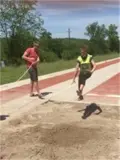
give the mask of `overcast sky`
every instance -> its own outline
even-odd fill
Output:
[[[120,16],[120,11],[119,13],[120,6],[117,0],[111,1],[113,0],[104,0],[104,2],[99,0],[83,0],[85,1],[77,0],[78,1],[67,0],[66,1],[52,0],[54,1],[48,0],[41,1],[37,4],[37,14],[41,13],[44,20],[44,26],[47,30],[51,32],[53,37],[67,37],[68,35],[67,31],[69,27],[71,30],[71,37],[80,38],[88,38],[84,35],[85,29],[85,27],[89,24],[94,23],[92,22],[98,21],[99,24],[104,24],[107,26],[112,23],[113,24],[117,24],[115,25],[119,26]],[[120,31],[120,26],[117,30]]]

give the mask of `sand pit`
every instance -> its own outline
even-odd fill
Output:
[[[97,115],[94,113],[85,120],[81,118],[84,112],[79,112],[79,110],[85,108],[85,105],[81,104],[57,104],[51,102],[40,106],[38,106],[21,116],[13,119],[8,119],[4,121],[0,121],[1,125],[1,150],[2,150],[1,154],[0,159],[7,160],[69,160],[117,160],[120,158],[119,151],[119,142],[120,137],[119,132],[119,108],[114,106],[100,106],[103,111],[101,114]]]

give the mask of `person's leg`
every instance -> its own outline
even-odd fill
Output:
[[[33,80],[32,82],[31,80],[30,92],[30,96],[34,96],[33,90],[34,84]]]
[[[33,68],[30,68],[29,71],[30,81],[31,79],[30,86],[30,96],[34,96],[33,90],[34,86],[33,71]]]
[[[80,85],[79,94],[79,99],[82,100],[83,100],[83,90],[85,85],[83,84]]]
[[[86,80],[90,78],[91,77],[91,73],[89,72],[85,74],[81,74],[79,77],[79,99],[82,100],[83,100],[83,90],[85,86],[86,82]]]
[[[39,98],[42,98],[42,95],[39,88],[38,75],[38,73],[37,68],[34,68],[34,81],[36,90]]]
[[[38,96],[40,93],[39,85],[38,81],[33,82],[35,83],[35,86]]]
[[[84,87],[85,86],[83,82],[81,85],[80,83],[79,90],[81,94],[82,94]]]
[[[37,81],[35,81],[35,87],[39,98],[43,98],[43,97],[40,91],[39,86],[39,82]]]
[[[81,84],[80,83],[78,90],[77,91],[77,95],[80,97],[82,95],[83,91],[85,85]]]
[[[77,93],[79,97],[80,100],[83,100],[83,91],[85,84],[85,79],[83,74],[80,74],[78,80],[78,89]]]

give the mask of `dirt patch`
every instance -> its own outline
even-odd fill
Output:
[[[103,111],[100,115],[95,115],[94,113],[89,117],[85,120],[82,119],[83,112],[78,112],[78,110],[83,108],[86,106],[82,105],[60,104],[49,103],[42,106],[37,107],[33,110],[19,118],[11,120],[7,124],[2,125],[1,130],[1,147],[2,153],[0,159],[7,160],[18,160],[25,159],[30,160],[28,159],[37,160],[117,160],[120,158],[119,151],[119,111],[118,107],[109,107],[103,106],[101,107]]]

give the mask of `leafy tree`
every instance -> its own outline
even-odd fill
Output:
[[[44,29],[41,35],[40,39],[45,40],[52,39],[52,34],[51,33]]]
[[[64,47],[62,43],[62,40],[60,39],[53,39],[49,42],[48,49],[50,50],[56,54],[58,58],[62,58],[61,54],[63,51]]]
[[[41,57],[41,61],[46,62],[51,62],[59,60],[58,59],[57,55],[53,52],[49,51],[44,51],[42,50],[40,51],[41,55],[40,53]]]
[[[44,30],[41,35],[40,39],[41,49],[45,51],[49,51],[49,44],[52,39],[52,34],[46,30],[44,28]]]
[[[62,53],[62,57],[65,61],[66,60],[76,59],[78,55],[78,54],[79,53],[74,50],[64,50]]]
[[[35,8],[33,7],[36,3],[36,1],[28,1],[28,4],[27,1],[23,1],[21,0],[17,1],[15,0],[11,0],[7,1],[1,0],[0,13],[0,23],[2,35],[5,35],[6,37],[7,38],[11,36],[12,35],[13,37],[16,33],[21,31],[21,28],[26,30],[33,34],[33,35],[37,36],[41,35],[41,34],[43,30],[42,26],[43,24],[43,20],[41,19],[41,15],[39,15],[37,16],[35,12]]]
[[[98,23],[99,22],[95,22],[91,24],[86,27],[86,31],[85,35],[89,36],[90,40],[89,39],[89,44],[90,52],[93,54],[97,54],[97,53],[99,54],[107,52],[107,46],[106,42],[107,34],[107,29],[106,29],[104,24],[100,26]]]
[[[43,20],[41,19],[41,15],[36,15],[34,6],[36,5],[36,1],[28,1],[18,0],[20,1],[14,0],[10,0],[6,1],[2,0],[0,2],[1,3],[0,8],[0,27],[1,37],[5,37],[6,38],[6,42],[8,46],[8,50],[7,55],[8,58],[18,57],[17,53],[19,48],[19,52],[22,54],[23,48],[21,51],[20,49],[23,44],[20,44],[20,42],[23,42],[23,39],[27,41],[25,42],[24,40],[24,44],[26,43],[27,44],[29,40],[30,36],[32,41],[34,38],[32,37],[39,37],[43,31]],[[16,44],[17,42],[17,46]]]
[[[115,51],[119,52],[119,38],[117,30],[118,28],[115,24],[111,24],[111,26],[110,24],[107,31],[108,39],[108,44],[109,48],[112,52]]]

